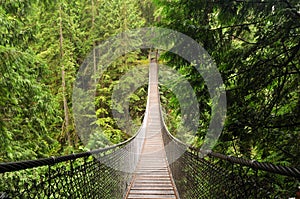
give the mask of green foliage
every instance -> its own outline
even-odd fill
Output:
[[[16,0],[12,1],[1,1],[0,8],[0,80],[0,101],[1,105],[0,112],[0,132],[1,146],[0,161],[7,161],[29,159],[73,152],[77,150],[82,150],[80,139],[76,136],[72,114],[72,105],[71,100],[73,83],[76,77],[76,73],[88,53],[101,42],[109,37],[126,30],[143,26],[146,20],[142,16],[139,2],[134,0],[104,2],[99,0],[79,1],[64,0],[60,1],[27,1]],[[102,94],[94,101],[98,107],[96,111],[98,119],[96,123],[92,123],[95,116],[87,115],[83,122],[95,126],[105,127],[104,135],[90,135],[95,138],[92,142],[100,141],[103,136],[109,138],[109,142],[116,143],[128,138],[126,134],[120,131],[112,117],[110,110],[110,97],[113,87],[121,76],[131,67],[136,67],[134,63],[139,56],[139,52],[134,52],[123,56],[99,83],[99,90]],[[139,118],[135,122],[139,125],[142,115],[145,98],[145,94],[142,87],[131,98],[131,113],[133,118]],[[66,114],[69,115],[69,125],[65,127],[66,121]],[[150,2],[142,1],[142,5],[146,7]],[[64,97],[67,103],[67,108],[64,112]],[[91,107],[84,103],[81,108]],[[98,144],[92,144],[97,147],[103,146]],[[146,16],[150,19],[151,12]],[[64,73],[64,82],[62,77]]]
[[[38,58],[32,50],[26,47],[32,38],[34,31],[27,22],[27,15],[30,9],[30,5],[14,2],[3,3],[0,8],[1,33],[0,38],[0,96],[1,101],[0,116],[1,152],[0,157],[1,161],[7,161],[27,159],[31,159],[48,156],[48,154],[55,154],[59,149],[59,144],[56,140],[55,133],[57,133],[56,124],[61,122],[56,112],[57,108],[51,98],[49,88],[44,83],[46,74],[48,73],[48,69],[41,59]]]
[[[254,1],[227,1],[226,3],[209,1],[164,1],[156,0],[157,11],[156,15],[160,20],[159,25],[176,30],[190,36],[201,44],[210,54],[214,59],[221,73],[226,86],[227,94],[228,109],[225,127],[218,145],[215,150],[223,152],[275,163],[282,163],[295,166],[299,164],[299,143],[295,140],[300,140],[299,134],[300,120],[299,104],[300,100],[299,92],[300,62],[299,40],[300,36],[299,21],[299,6],[296,1],[275,2],[271,1],[264,2]],[[197,141],[202,139],[208,124],[210,108],[209,97],[201,77],[181,59],[172,54],[165,54],[165,58],[169,64],[174,65],[187,77],[197,94],[202,114],[200,122],[204,129],[199,129]]]
[[[169,1],[155,0],[157,9],[155,14],[160,20],[158,25],[176,30],[190,36],[202,45],[215,60],[226,86],[228,110],[224,129],[217,145],[214,149],[215,151],[236,156],[290,166],[299,167],[300,147],[300,92],[299,88],[300,68],[300,25],[299,2],[295,0],[283,1],[208,1],[204,0],[194,1]],[[205,85],[198,73],[188,66],[185,61],[175,55],[168,53],[163,56],[167,62],[185,75],[193,87],[198,98],[201,112],[200,121],[200,128],[195,139],[195,145],[200,147],[207,130],[210,117],[210,104]],[[294,193],[287,193],[290,189],[289,184],[295,186],[296,182],[279,176],[271,177],[266,174],[258,173],[262,181],[272,178],[276,189],[274,193],[270,193],[270,197],[292,197]],[[171,95],[167,107],[175,106],[174,110],[180,110],[177,103]],[[176,124],[169,123],[172,129],[177,128]],[[174,121],[179,111],[175,115],[170,113]],[[163,95],[168,96],[168,92],[164,91]]]
[[[95,100],[97,121],[96,124],[101,128],[105,138],[114,144],[121,142],[135,134],[141,124],[143,115],[145,110],[147,95],[146,88],[143,86],[138,88],[135,91],[131,89],[137,87],[134,85],[139,85],[139,80],[136,79],[137,77],[146,79],[145,75],[141,74],[139,75],[138,65],[134,62],[127,62],[126,65],[122,62],[127,59],[127,55],[117,60],[110,66],[109,66],[100,79],[97,88],[97,92]],[[115,114],[120,116],[118,120],[116,121],[112,112],[112,107],[114,107]],[[112,95],[116,94],[117,102],[112,102]],[[128,75],[128,71],[137,71],[132,75]],[[117,94],[114,93],[116,88],[117,86],[119,90]],[[104,139],[100,136],[97,142]],[[125,104],[129,104],[127,111]],[[125,79],[119,80],[125,75]],[[130,118],[133,123],[129,122]],[[92,138],[91,142],[95,142]],[[130,57],[134,55],[129,55]],[[100,132],[95,133],[99,134]],[[107,141],[105,141],[107,145]]]
[[[125,115],[122,109],[122,105],[125,101],[120,104],[118,111],[125,116],[123,121],[119,121],[119,124],[113,119],[114,117],[111,111],[113,89],[118,85],[119,79],[129,70],[137,66],[136,60],[138,59],[140,52],[131,52],[114,61],[104,72],[100,78],[97,87],[95,102],[97,121],[91,125],[97,125],[101,130],[94,133],[90,136],[89,148],[96,148],[99,146],[106,146],[110,144],[115,144],[125,140],[132,135],[137,129],[127,123],[129,115]],[[118,1],[111,1],[101,2],[101,8],[99,7],[96,11],[98,14],[94,22],[94,27],[97,28],[94,42],[98,43],[106,39],[124,31],[140,27],[144,25],[145,21],[142,17],[137,1],[131,0],[122,1],[116,0]],[[141,125],[141,120],[142,111],[145,104],[145,97],[140,97],[143,93],[142,88],[125,99],[131,101],[131,113],[134,119],[133,120],[136,124]],[[126,48],[126,41],[123,43],[117,45],[118,50],[124,50],[121,48]],[[103,56],[111,56],[112,52],[98,52]],[[97,68],[101,68],[101,62]],[[127,86],[124,83],[120,86]],[[102,34],[97,31],[101,30]]]
[[[38,157],[42,157],[47,154],[56,152],[58,144],[53,135],[56,129],[52,126],[60,120],[55,117],[56,113],[56,108],[51,99],[49,90],[41,81],[43,77],[40,72],[43,68],[36,57],[34,55],[27,53],[18,51],[17,49],[0,46],[0,65],[5,67],[0,67],[0,73],[2,74],[0,83],[1,97],[1,107],[0,112],[1,124],[0,128],[2,143],[1,156],[3,161],[22,159],[29,159]],[[36,140],[36,142],[31,142],[32,140]]]

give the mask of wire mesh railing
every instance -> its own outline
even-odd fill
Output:
[[[59,157],[54,157],[42,159],[8,163],[0,163],[0,198],[80,198],[105,198],[109,199],[116,198],[122,198],[126,192],[132,177],[132,172],[135,170],[143,144],[144,130],[143,125],[138,134],[127,141],[112,147]]]
[[[300,182],[300,169],[296,168],[275,165],[270,163],[262,163],[235,157],[228,156],[210,151],[203,159],[203,153],[196,149],[189,147],[171,135],[164,126],[163,132],[163,136],[166,153],[170,166],[171,171],[179,194],[181,198],[231,198],[294,198]]]

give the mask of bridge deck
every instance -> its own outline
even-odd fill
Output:
[[[158,80],[157,75],[158,67],[156,63],[151,63],[150,68],[149,77],[150,79],[149,84],[150,88],[149,97],[149,102],[151,105],[148,110],[148,115],[146,131],[145,135],[145,139],[143,148],[138,165],[133,177],[131,184],[127,193],[126,198],[131,199],[136,199],[140,198],[147,199],[174,199],[178,198],[176,193],[176,189],[169,169],[164,148],[161,131],[162,125],[159,111],[160,107],[158,93]]]

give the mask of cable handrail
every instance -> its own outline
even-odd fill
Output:
[[[181,145],[184,146],[192,152],[192,153],[197,154],[197,158],[201,158],[206,154],[211,157],[212,157],[227,161],[233,164],[238,164],[240,165],[249,167],[257,170],[261,170],[269,172],[287,176],[294,177],[300,179],[300,168],[278,165],[268,162],[259,162],[255,160],[251,160],[239,157],[224,154],[212,151],[202,151],[198,148],[193,147],[186,144],[171,134],[165,126],[166,129],[165,129],[169,137],[176,142]],[[166,124],[163,121],[164,125]]]
[[[119,148],[127,144],[133,140],[139,133],[141,131],[141,127],[135,135],[128,139],[120,143],[110,146],[104,148],[96,149],[84,152],[69,154],[70,155],[57,156],[53,156],[46,158],[42,158],[34,160],[25,160],[13,162],[10,162],[0,163],[0,173],[10,172],[39,167],[44,166],[53,165],[59,163],[78,159],[79,158],[89,157],[89,156],[101,153],[104,153],[110,150],[114,150]]]

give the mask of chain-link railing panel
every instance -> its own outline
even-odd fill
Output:
[[[52,165],[12,172],[2,173],[1,178],[0,192],[4,195],[3,198],[72,198],[108,198],[106,199],[115,198],[121,198],[124,191],[120,189],[126,182],[120,180],[120,176],[126,177],[128,174],[115,170],[100,162],[94,158],[91,157],[87,158],[82,158]]]
[[[137,135],[125,143],[112,147],[79,154],[35,160],[0,164],[0,198],[52,198],[84,198],[88,199],[93,198],[110,199],[117,198],[115,199],[123,198],[127,190],[132,178],[132,174],[138,162],[143,143],[144,135],[143,126]]]
[[[257,163],[257,169],[251,167],[251,161],[240,159],[211,152],[205,158],[201,158],[200,152],[187,146],[176,139],[164,128],[163,136],[168,160],[170,164],[170,168],[179,194],[181,198],[195,199],[208,198],[216,199],[225,198],[235,199],[242,198],[283,198],[294,197],[297,190],[296,189],[300,182],[300,171],[296,168],[281,167],[270,164]],[[218,157],[219,154],[227,158],[227,159]]]

